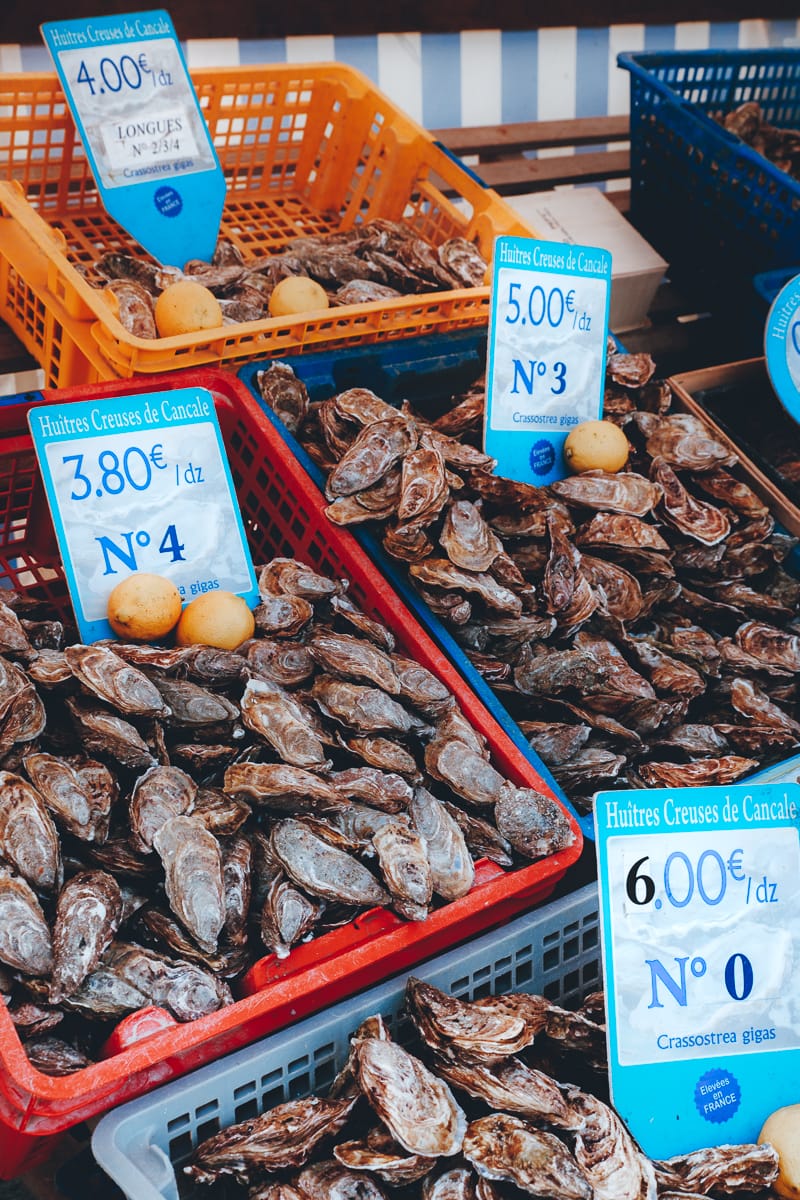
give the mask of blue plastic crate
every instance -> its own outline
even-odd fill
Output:
[[[312,401],[321,400],[352,386],[372,388],[386,402],[398,405],[405,399],[416,402],[465,388],[480,373],[486,358],[486,333],[466,332],[384,344],[379,347],[356,347],[343,351],[329,351],[281,358],[304,383]],[[548,768],[543,763],[501,701],[442,622],[434,614],[412,586],[404,569],[385,552],[379,539],[363,526],[352,526],[351,531],[425,629],[429,633],[515,745],[519,748],[560,801],[576,816],[585,838],[595,839],[592,814],[579,816]],[[315,483],[324,491],[324,475],[303,448],[262,400],[255,377],[270,365],[267,361],[245,363],[238,375],[258,400],[265,413]]]
[[[95,1159],[130,1200],[179,1200],[178,1176],[183,1200],[201,1200],[210,1193],[187,1180],[180,1170],[200,1141],[230,1124],[258,1115],[279,1103],[313,1093],[324,1094],[347,1059],[351,1034],[366,1017],[379,1013],[385,1018],[394,1040],[407,1045],[414,1031],[404,1011],[405,983],[410,973],[466,1001],[514,991],[543,994],[561,1007],[575,1007],[590,993],[602,987],[597,884],[592,882],[576,892],[556,900],[506,925],[284,1030],[118,1108],[100,1121],[92,1138]]]
[[[796,265],[790,267],[757,274],[753,280],[753,287],[761,303],[760,309],[761,317],[765,320],[768,311],[784,286],[800,273],[800,266]]]
[[[800,184],[711,118],[714,113],[726,114],[746,101],[758,101],[768,122],[783,128],[800,128],[800,47],[759,50],[697,51],[620,54],[617,63],[631,73],[631,217],[638,228],[674,264],[698,268],[718,277],[720,301],[724,300],[725,281],[748,283],[757,273],[800,262]]]

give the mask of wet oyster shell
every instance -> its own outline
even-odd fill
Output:
[[[313,607],[308,601],[299,596],[266,594],[253,612],[256,627],[260,633],[276,637],[295,637],[313,618]]]
[[[46,976],[51,973],[53,961],[50,931],[41,908],[33,891],[24,880],[16,877],[0,863],[0,962],[25,975]]]
[[[564,811],[554,800],[530,788],[520,788],[504,782],[500,795],[495,804],[495,822],[500,833],[521,854],[528,858],[533,859],[555,853],[572,844],[575,836]]]
[[[446,476],[444,459],[440,451],[433,445],[425,443],[424,438],[418,447],[404,456],[402,462],[401,496],[397,509],[398,520],[403,523],[428,523],[438,515],[449,497],[449,487]]]
[[[314,661],[305,646],[288,642],[284,643],[260,637],[249,644],[246,655],[251,677],[256,679],[264,678],[287,688],[300,686],[311,678],[315,669]]]
[[[708,546],[712,546],[726,538],[731,528],[730,522],[721,509],[694,498],[683,486],[675,472],[663,458],[655,458],[651,465],[651,475],[663,491],[660,508],[665,520],[681,533]]]
[[[784,669],[794,673],[800,671],[800,636],[784,632],[762,622],[751,621],[745,623],[736,631],[735,640],[742,650],[770,668]]]
[[[294,815],[303,813],[320,814],[332,809],[336,809],[346,802],[334,785],[335,780],[321,777],[301,768],[282,763],[263,763],[242,762],[233,764],[226,769],[223,787],[234,796],[244,796],[259,805]]]
[[[514,592],[498,583],[492,576],[485,573],[471,572],[456,567],[447,559],[429,557],[410,566],[409,571],[414,580],[427,587],[438,587],[448,590],[455,589],[464,593],[477,595],[490,610],[513,616],[520,616],[522,612],[522,601]]]
[[[242,717],[244,724],[271,744],[285,762],[296,766],[324,770],[329,768],[330,762],[326,758],[323,745],[316,733],[307,710],[279,685],[263,680],[250,679],[240,701]]]
[[[155,686],[141,671],[127,663],[108,647],[78,645],[67,646],[64,651],[66,660],[74,676],[94,695],[122,713],[144,717],[164,717],[169,715],[169,709]]]
[[[377,855],[382,876],[392,896],[393,907],[408,920],[426,920],[433,892],[433,880],[424,841],[404,817],[383,824],[373,837],[372,842]]]
[[[29,1061],[34,1068],[44,1074],[56,1077],[64,1077],[92,1065],[92,1060],[78,1048],[56,1037],[49,1035],[29,1038],[23,1046]]]
[[[433,778],[447,784],[457,795],[475,805],[486,806],[493,804],[499,797],[505,780],[486,759],[465,743],[456,739],[445,739],[438,736],[425,747],[425,766]]]
[[[279,1104],[259,1117],[230,1126],[201,1143],[197,1148],[190,1164],[183,1169],[198,1183],[212,1183],[224,1176],[232,1176],[246,1184],[253,1174],[262,1174],[298,1167],[305,1163],[318,1143],[339,1132],[348,1119],[355,1103],[354,1098],[325,1099],[312,1096]]]
[[[391,659],[387,653],[364,639],[324,629],[316,629],[307,642],[307,648],[312,658],[327,672],[341,678],[370,683],[392,695],[399,695],[400,683]]]
[[[639,1150],[625,1127],[612,1109],[593,1096],[577,1091],[570,1099],[573,1121],[575,1159],[594,1190],[594,1195],[600,1200],[656,1200],[656,1179],[652,1164]]]
[[[161,825],[153,839],[153,846],[163,863],[165,874],[165,888],[171,909],[192,935],[202,949],[211,954],[216,952],[217,940],[226,920],[225,896],[220,848],[216,839],[198,820],[184,816],[172,816]]]
[[[297,1183],[304,1200],[388,1200],[388,1195],[374,1179],[360,1171],[353,1171],[336,1161],[328,1160],[307,1167],[297,1176]]]
[[[307,412],[309,399],[305,385],[297,377],[291,367],[284,363],[274,362],[267,370],[256,372],[256,383],[261,397],[292,433],[298,433]]]
[[[638,769],[641,778],[649,787],[685,787],[732,783],[758,766],[758,760],[734,755],[728,755],[717,758],[700,759],[688,764],[682,764],[666,762],[650,762],[641,764]]]
[[[351,855],[335,848],[311,831],[302,821],[287,819],[276,823],[272,830],[271,847],[287,874],[299,887],[326,900],[371,906],[387,904],[389,898],[387,893],[367,868]]]
[[[400,775],[411,782],[417,782],[422,778],[415,759],[405,747],[387,738],[379,737],[349,737],[342,739],[342,744],[355,755],[371,766]]]
[[[489,1065],[501,1063],[534,1043],[535,1037],[545,1029],[547,1001],[535,999],[523,1006],[514,1004],[513,999],[488,997],[481,1002],[464,1002],[412,976],[407,981],[406,998],[413,1020],[426,1044],[440,1054],[456,1061]]]
[[[252,812],[250,805],[225,793],[221,789],[200,787],[196,792],[192,815],[201,822],[214,836],[231,837],[246,823]]]
[[[669,1188],[683,1193],[691,1191],[703,1195],[710,1193],[736,1194],[740,1192],[760,1192],[774,1184],[777,1178],[779,1167],[778,1153],[773,1146],[768,1144],[721,1145],[702,1149],[654,1163],[659,1192]]]
[[[471,1122],[464,1137],[464,1156],[481,1175],[491,1180],[508,1180],[530,1195],[558,1197],[562,1200],[590,1200],[594,1194],[592,1187],[565,1145],[555,1135],[538,1130],[519,1118],[502,1114],[493,1114]]]
[[[110,944],[122,920],[122,897],[116,880],[107,872],[96,870],[77,873],[67,882],[59,894],[52,937],[53,955],[53,967],[50,988],[50,1003],[57,1004],[76,991],[86,977],[95,967]]]
[[[134,726],[116,715],[87,702],[71,697],[65,702],[74,722],[85,752],[111,757],[124,766],[134,770],[141,771],[153,766],[156,760],[150,749]]]
[[[713,471],[720,467],[733,466],[738,460],[737,456],[725,445],[717,440],[703,421],[690,413],[676,413],[663,417],[646,440],[646,451],[653,458],[662,458],[675,469],[698,472]]]
[[[366,766],[349,768],[333,773],[328,780],[338,796],[346,800],[355,800],[389,813],[396,813],[406,809],[413,793],[411,786],[401,775]]]
[[[141,853],[148,853],[154,849],[154,837],[166,821],[175,816],[185,816],[192,812],[197,786],[193,779],[178,767],[154,766],[137,779],[132,792],[129,807],[129,815],[132,846]]]
[[[468,848],[474,859],[486,858],[504,867],[513,866],[512,848],[509,842],[499,834],[495,827],[488,822],[444,800],[444,807],[462,831]]]
[[[326,494],[330,500],[357,492],[377,483],[393,464],[415,449],[417,442],[417,436],[411,425],[395,412],[391,418],[374,422],[364,427],[342,457],[327,479]]]
[[[326,675],[319,675],[312,685],[311,694],[323,714],[339,722],[347,728],[362,734],[396,733],[402,736],[424,728],[423,724],[381,689],[353,683]]]
[[[337,1162],[350,1169],[369,1172],[393,1186],[416,1182],[430,1172],[437,1160],[419,1155],[408,1155],[381,1127],[369,1131],[364,1140],[341,1142],[332,1149]]]
[[[565,1096],[566,1090],[549,1076],[513,1056],[494,1066],[468,1063],[438,1055],[434,1060],[435,1070],[453,1086],[476,1098],[486,1101],[492,1108],[506,1112],[511,1112],[558,1127],[569,1128],[571,1123],[570,1110]]]
[[[641,588],[635,576],[620,565],[586,554],[582,554],[579,568],[593,588],[602,588],[604,596],[604,607],[621,620],[627,622],[634,622],[640,614],[643,604]]]
[[[239,834],[222,848],[222,866],[225,914],[224,933],[228,941],[233,944],[239,944],[246,940],[246,930],[252,891],[252,843],[243,835]]]
[[[394,1139],[410,1153],[427,1157],[447,1156],[459,1153],[466,1129],[466,1118],[446,1084],[437,1078],[417,1059],[393,1042],[371,1037],[361,1039],[355,1046],[355,1071],[361,1090]]]
[[[137,945],[115,942],[107,953],[105,964],[123,983],[145,995],[151,1004],[168,1008],[179,1022],[196,1020],[232,1002],[232,996],[228,985],[197,964],[156,954]]]
[[[641,518],[650,513],[661,499],[661,489],[657,482],[651,482],[643,476],[628,471],[615,474],[602,471],[588,471],[578,475],[550,484],[550,491],[570,505],[606,512],[623,514]]]
[[[193,729],[198,729],[210,726],[228,727],[239,718],[239,708],[224,696],[187,680],[177,680],[159,676],[153,680],[159,692],[172,713],[167,721],[167,725]]]
[[[270,887],[262,910],[260,929],[262,941],[279,958],[287,957],[292,946],[303,939],[313,928],[319,919],[322,910],[321,905],[311,900],[285,879],[276,879]]]
[[[105,766],[90,759],[82,759],[72,764],[57,756],[41,752],[26,755],[23,760],[25,770],[47,807],[68,832],[83,841],[103,843],[108,835],[111,809],[119,794],[117,782]]]
[[[49,892],[59,887],[63,876],[60,840],[55,826],[39,793],[24,778],[9,771],[0,771],[0,856],[22,876],[36,891]]]
[[[477,1194],[475,1190],[474,1176],[470,1168],[462,1167],[456,1167],[435,1176],[430,1175],[424,1180],[422,1190],[422,1200],[477,1200]]]
[[[642,521],[637,517],[622,513],[598,513],[588,522],[581,527],[575,539],[578,546],[596,548],[611,547],[621,550],[635,550],[663,552],[670,552],[670,546],[658,531],[655,525]]]
[[[342,594],[331,597],[329,604],[331,611],[342,620],[357,629],[360,634],[391,653],[395,650],[395,637],[385,625],[362,612],[352,599]]]
[[[465,837],[458,823],[450,814],[445,806],[424,787],[417,787],[414,792],[409,808],[409,814],[416,829],[424,840],[431,878],[433,891],[446,900],[452,900],[468,893],[474,881],[474,866]]]
[[[440,245],[437,252],[440,263],[456,276],[460,286],[471,288],[484,285],[488,265],[475,245],[460,236],[449,239]]]

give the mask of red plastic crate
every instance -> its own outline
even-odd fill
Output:
[[[0,1004],[0,1177],[8,1178],[50,1154],[52,1136],[389,976],[474,935],[545,899],[580,854],[583,837],[571,815],[574,842],[567,850],[517,870],[505,871],[488,861],[479,862],[471,893],[433,912],[424,923],[406,922],[387,910],[375,909],[295,950],[282,962],[270,954],[250,969],[235,1004],[192,1023],[180,1025],[159,1010],[146,1010],[122,1020],[106,1046],[109,1058],[65,1078],[46,1077],[30,1065],[6,1009]],[[495,767],[515,783],[548,792],[547,787],[410,614],[351,535],[326,520],[324,498],[287,449],[243,384],[222,370],[200,369],[179,375],[171,374],[42,393],[43,402],[68,404],[73,401],[144,393],[181,386],[203,386],[213,394],[254,562],[279,554],[300,557],[328,575],[348,577],[355,600],[393,629],[399,650],[432,670],[455,695],[467,718],[487,736]],[[46,596],[63,613],[69,604],[52,528],[26,425],[29,401],[0,406],[0,503],[6,511],[0,530],[0,579]]]

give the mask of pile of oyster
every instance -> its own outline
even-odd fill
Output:
[[[472,242],[455,236],[436,247],[418,234],[410,225],[381,218],[333,234],[307,235],[291,238],[279,253],[245,260],[235,243],[220,239],[210,263],[198,259],[187,262],[182,270],[160,266],[148,259],[111,251],[92,264],[86,273],[89,282],[113,292],[119,305],[119,320],[131,334],[146,338],[158,338],[153,303],[165,287],[187,277],[207,287],[219,300],[225,325],[267,319],[269,300],[274,287],[287,276],[310,276],[328,292],[332,307],[390,300],[406,295],[483,286],[488,265]]]
[[[225,1129],[200,1144],[185,1171],[199,1184],[232,1178],[247,1187],[248,1200],[386,1200],[390,1197],[429,1200],[499,1200],[524,1195],[564,1200],[646,1200],[765,1191],[778,1176],[778,1155],[771,1145],[724,1145],[653,1162],[644,1155],[612,1108],[592,1092],[605,1090],[597,1078],[592,1091],[554,1079],[576,1054],[600,1069],[605,1048],[602,996],[592,996],[578,1013],[562,1009],[540,996],[518,993],[463,1002],[420,980],[408,980],[407,1006],[421,1043],[419,1057],[393,1041],[380,1016],[367,1019],[352,1037],[349,1059],[325,1098],[315,1096],[283,1103],[256,1118]]]
[[[432,907],[467,894],[474,880],[473,857],[487,856],[507,866],[548,855],[574,841],[564,810],[546,795],[513,785],[494,768],[485,737],[468,723],[450,691],[425,667],[397,652],[393,633],[352,601],[345,582],[328,579],[296,560],[277,557],[260,570],[255,637],[236,652],[115,643],[65,644],[59,623],[25,618],[26,597],[8,591],[0,608],[0,993],[33,1061],[43,1070],[61,1074],[80,1068],[108,1033],[108,1024],[148,1004],[166,1008],[180,1021],[195,1019],[232,1001],[229,984],[268,950],[285,957],[297,942],[350,920],[367,907],[390,905],[407,920],[424,921]]]
[[[572,801],[588,808],[594,791],[608,787],[677,786],[730,783],[761,766],[785,757],[798,745],[797,683],[800,666],[800,583],[782,565],[797,541],[777,529],[768,509],[735,470],[736,457],[695,416],[672,410],[669,387],[654,380],[650,356],[612,353],[608,357],[604,415],[623,427],[631,445],[628,467],[618,474],[591,471],[541,488],[494,475],[495,462],[479,450],[485,390],[481,380],[433,417],[404,404],[399,411],[362,387],[310,404],[304,386],[284,363],[259,373],[260,391],[325,473],[329,520],[339,524],[370,524],[391,557],[405,564],[411,582],[501,698]]]
[[[777,127],[766,121],[759,102],[748,101],[727,114],[715,114],[717,121],[736,135],[779,168],[795,178],[800,180],[800,130]]]

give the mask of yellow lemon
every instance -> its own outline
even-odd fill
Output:
[[[157,574],[137,572],[118,583],[109,596],[107,604],[107,614],[110,625],[119,637],[140,641],[150,641],[165,637],[176,625],[181,615],[182,603],[178,589],[172,581]]]
[[[254,634],[255,624],[253,614],[242,597],[226,590],[214,590],[198,596],[187,605],[181,616],[176,629],[176,643],[182,646],[200,644],[231,650],[235,649]]]
[[[270,295],[268,307],[271,316],[279,317],[329,308],[329,298],[325,290],[319,283],[305,276],[289,276],[279,281]]]
[[[779,1158],[779,1174],[771,1190],[775,1193],[790,1200],[800,1200],[800,1103],[778,1109],[769,1116],[763,1126],[758,1138],[760,1144],[769,1143],[777,1150]]]
[[[210,290],[195,280],[186,278],[169,285],[160,293],[155,303],[155,320],[159,336],[166,337],[220,327],[223,322],[222,312],[218,301]]]
[[[624,432],[612,422],[603,420],[589,420],[578,425],[571,430],[564,444],[564,458],[570,470],[575,473],[593,470],[602,470],[613,473],[619,471],[625,464],[628,458],[630,447]]]

